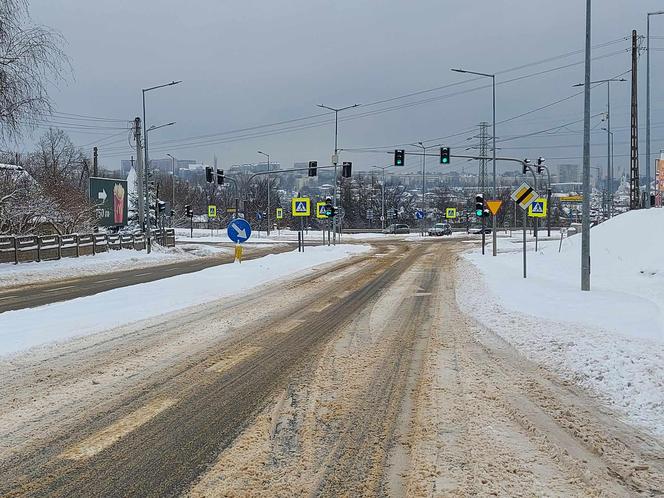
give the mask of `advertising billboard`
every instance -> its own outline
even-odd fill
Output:
[[[90,200],[96,207],[96,212],[99,225],[105,227],[124,226],[127,224],[128,212],[128,202],[127,181],[123,180],[107,178],[90,177]]]

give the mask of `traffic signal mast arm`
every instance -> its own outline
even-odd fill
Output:
[[[449,157],[452,158],[460,158],[478,160],[493,160],[492,156],[463,155],[450,154]],[[527,159],[523,159],[506,157],[496,157],[496,161],[505,161],[516,162],[524,166],[531,164]],[[406,155],[418,156],[422,156],[439,157],[439,154],[433,153],[411,152],[406,152]],[[385,152],[393,156],[394,152]]]

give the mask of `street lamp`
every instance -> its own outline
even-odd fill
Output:
[[[144,177],[144,184],[146,203],[148,198],[148,170],[149,166],[148,139],[146,124],[146,109],[145,94],[150,91],[169,86],[172,86],[181,83],[181,81],[171,81],[173,82],[142,89],[143,122],[145,147],[144,148],[144,166],[145,172]],[[145,219],[144,223],[147,239],[147,249],[148,255],[151,251],[151,234],[150,227],[149,206],[145,211]]]
[[[581,291],[590,291],[591,282],[590,229],[590,92],[591,70],[591,0],[586,0],[585,32],[584,83],[584,127],[583,144],[582,207],[581,267]]]
[[[381,206],[382,204],[381,213],[382,211],[381,218],[381,229],[385,229],[385,214],[386,216],[385,209],[385,170],[394,166],[392,165],[382,167],[376,166],[372,166],[373,168],[382,169],[382,187],[381,191],[382,193],[382,197]]]
[[[608,211],[609,219],[612,215],[613,201],[613,184],[614,162],[614,133],[606,128],[602,128],[602,130],[607,131],[610,137],[610,163],[609,176],[607,180],[607,189],[609,200]]]
[[[493,144],[492,149],[493,153],[492,157],[493,163],[493,196],[494,200],[497,200],[496,159],[496,95],[495,86],[496,88],[495,74],[478,72],[460,69],[450,69],[455,72],[463,73],[492,78],[492,138]],[[496,257],[497,253],[496,218],[495,214],[492,218],[492,244],[493,246],[492,255]]]
[[[267,157],[267,173],[268,171],[267,178],[267,211],[266,215],[267,229],[266,233],[269,238],[270,232],[270,192],[271,188],[269,171],[270,173],[270,155],[266,153],[261,151],[257,151],[257,153],[263,155]]]
[[[169,153],[165,154],[172,159],[172,196],[171,211],[173,211],[175,206],[175,166],[176,158],[170,154]],[[171,226],[174,227],[173,216],[170,212],[169,214],[171,214]]]
[[[334,172],[335,176],[333,194],[333,206],[337,209],[337,175],[338,153],[338,113],[342,111],[360,106],[360,104],[355,104],[340,108],[333,108],[319,103],[317,106],[331,111],[335,113],[335,138],[334,153],[332,160],[334,167]],[[336,216],[332,218],[333,228],[333,243],[336,244],[337,235]]]
[[[416,144],[410,144],[413,146],[422,148],[423,152],[422,159],[422,205],[421,207],[422,211],[421,234],[423,237],[425,234],[425,225],[426,209],[425,205],[426,183],[426,148],[421,141]]]
[[[650,165],[650,16],[659,15],[664,14],[664,11],[657,11],[655,12],[647,13],[647,46],[646,51],[647,59],[646,82],[646,204],[645,202],[646,208],[650,208],[650,184],[651,180]]]
[[[607,184],[610,185],[612,181],[611,145],[612,135],[610,121],[610,86],[611,82],[624,82],[628,80],[622,78],[610,78],[608,79],[598,80],[590,82],[590,85],[606,83],[607,85],[607,127],[602,129],[607,131]],[[579,87],[584,86],[584,82],[574,85],[572,87]],[[611,209],[609,206],[607,213],[608,217],[611,218]]]

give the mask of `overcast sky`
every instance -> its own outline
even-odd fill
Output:
[[[151,158],[165,157],[166,153],[210,163],[216,153],[222,167],[261,160],[256,150],[270,152],[272,160],[287,168],[295,161],[319,160],[319,164],[329,163],[334,143],[334,123],[325,116],[242,132],[237,130],[319,114],[316,104],[340,107],[356,103],[367,104],[458,82],[463,84],[406,98],[360,107],[341,115],[339,130],[339,148],[367,148],[423,141],[429,145],[449,144],[453,153],[464,153],[472,132],[459,134],[491,119],[491,88],[471,89],[491,84],[489,79],[473,80],[472,76],[449,72],[453,66],[497,74],[498,82],[582,61],[582,53],[509,72],[501,71],[583,49],[585,1],[581,0],[442,0],[298,0],[286,1],[248,0],[31,0],[32,19],[60,31],[67,41],[65,49],[73,65],[73,77],[51,92],[59,112],[130,121],[141,113],[141,88],[181,79],[182,84],[147,93],[147,126],[176,121],[177,125],[150,133]],[[499,140],[572,123],[549,133],[505,141],[499,154],[520,157],[548,157],[551,165],[580,162],[583,100],[581,96],[497,126]],[[661,0],[594,0],[593,34],[594,56],[607,56],[593,61],[592,79],[609,78],[630,70],[629,38],[632,28],[645,35],[646,12],[662,9]],[[583,81],[583,63],[497,86],[497,122],[578,93],[571,85]],[[132,154],[121,121],[75,121],[70,134],[79,146],[99,143],[101,164],[112,169]],[[616,170],[628,163],[629,121],[629,82],[612,84],[612,125],[615,130]],[[664,51],[652,51],[652,152],[664,147],[664,91],[658,82],[664,73]],[[342,160],[352,160],[355,170],[392,163],[390,154],[343,152]],[[593,118],[593,165],[605,165],[606,139],[599,118]],[[606,110],[606,86],[593,90],[592,114]],[[664,18],[652,17],[651,34],[664,37]],[[476,170],[476,164],[457,159],[451,166]],[[641,127],[643,131],[646,93],[641,91]],[[645,54],[640,64],[640,84],[645,82]],[[407,170],[419,168],[419,160],[407,160]],[[664,39],[652,39],[651,46],[664,48]],[[283,128],[305,127],[285,133]],[[430,168],[440,167],[432,157]],[[204,141],[192,137],[211,136]]]

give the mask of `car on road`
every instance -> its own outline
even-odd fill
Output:
[[[483,227],[478,227],[470,229],[469,233],[472,234],[482,234],[482,230],[484,230],[484,234],[490,234],[492,233],[492,229],[489,227],[484,227],[484,229],[481,228]]]
[[[410,233],[410,229],[408,225],[404,224],[391,224],[383,230],[383,233],[388,234],[408,234]]]
[[[429,236],[436,236],[451,235],[452,231],[451,226],[447,223],[437,223],[432,227],[428,231]]]

